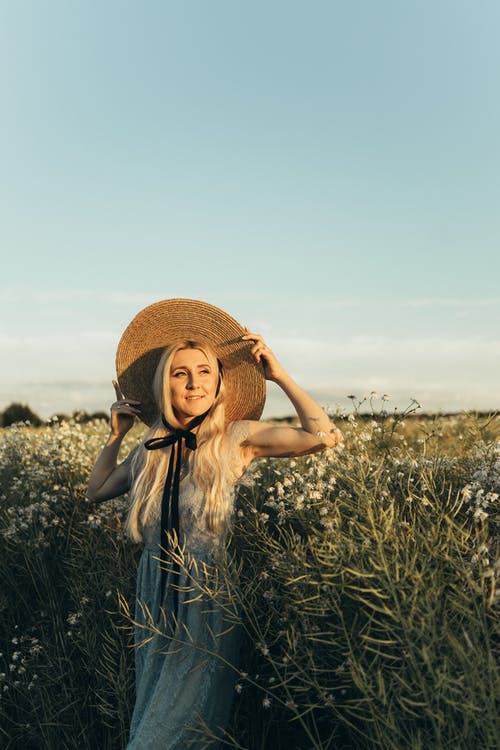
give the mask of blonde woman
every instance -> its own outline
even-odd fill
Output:
[[[196,571],[214,563],[230,529],[235,488],[253,459],[266,456],[298,456],[334,447],[342,437],[320,406],[295,383],[260,336],[243,328],[223,310],[195,300],[175,299],[155,303],[138,314],[122,336],[117,353],[118,381],[113,381],[117,398],[111,408],[111,433],[89,479],[88,497],[95,502],[110,499],[130,490],[131,504],[126,526],[131,539],[144,544],[137,577],[136,632],[136,700],[132,718],[128,750],[179,750],[202,747],[192,729],[197,723],[219,732],[228,721],[234,688],[234,673],[229,666],[238,662],[238,632],[224,621],[223,612],[192,594],[192,577]],[[278,384],[289,398],[302,427],[274,426],[259,421],[265,401],[265,378]],[[117,464],[120,444],[138,416],[150,427],[144,441],[122,463]]]

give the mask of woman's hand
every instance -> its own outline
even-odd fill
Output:
[[[112,383],[114,387],[117,400],[111,405],[111,431],[115,437],[123,437],[132,427],[135,421],[135,417],[140,415],[140,402],[136,400],[126,399],[123,394],[117,381],[113,379]]]
[[[277,359],[273,352],[265,343],[261,335],[251,332],[245,326],[245,333],[242,337],[243,340],[255,342],[251,350],[252,355],[256,361],[262,363],[264,368],[264,373],[267,380],[278,382],[286,375],[286,371]]]

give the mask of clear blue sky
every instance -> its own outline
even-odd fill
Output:
[[[302,384],[327,404],[346,404],[347,393],[387,392],[402,407],[413,396],[427,409],[498,408],[500,352],[499,316],[500,162],[500,5],[496,0],[292,1],[135,2],[108,0],[0,0],[0,248],[3,272],[0,283],[0,409],[12,400],[26,400],[43,415],[69,408],[106,408],[113,396],[114,354],[122,330],[143,306],[172,295],[200,298],[218,305],[265,336]],[[289,411],[271,391],[268,414]]]

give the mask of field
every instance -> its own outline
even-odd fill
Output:
[[[486,750],[498,747],[500,674],[498,662],[500,435],[499,417],[469,414],[445,417],[353,413],[337,421],[346,438],[341,450],[295,460],[267,460],[256,463],[249,483],[240,490],[230,553],[238,559],[221,587],[203,590],[206,597],[222,597],[229,618],[240,621],[243,633],[242,663],[235,665],[234,717],[223,738],[224,746],[249,750],[319,749],[352,750]],[[108,431],[105,420],[84,424],[68,421],[37,428],[22,425],[0,430],[0,557],[2,588],[0,595],[0,744],[1,748],[105,750],[124,748],[133,698],[133,656],[130,615],[133,606],[135,569],[141,549],[125,538],[123,527],[127,497],[93,507],[84,498],[86,479]],[[133,446],[141,435],[135,427],[123,451]],[[217,738],[206,736],[207,747]]]

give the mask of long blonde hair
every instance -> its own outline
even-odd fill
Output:
[[[231,488],[237,478],[229,464],[225,428],[225,392],[222,369],[214,351],[206,343],[184,340],[175,343],[166,348],[161,357],[153,378],[153,394],[160,413],[158,418],[144,437],[144,441],[166,434],[161,414],[174,429],[181,427],[172,407],[169,379],[172,361],[177,352],[184,349],[196,349],[205,354],[213,372],[219,373],[219,383],[217,395],[208,413],[197,432],[197,450],[188,452],[188,470],[196,487],[200,488],[205,498],[204,518],[207,529],[213,532],[221,532],[228,523],[232,508]],[[136,542],[142,541],[143,528],[158,510],[162,495],[172,446],[150,451],[146,450],[143,443],[137,450],[132,461],[132,483],[131,492],[132,502],[126,522],[126,528],[129,535]]]

